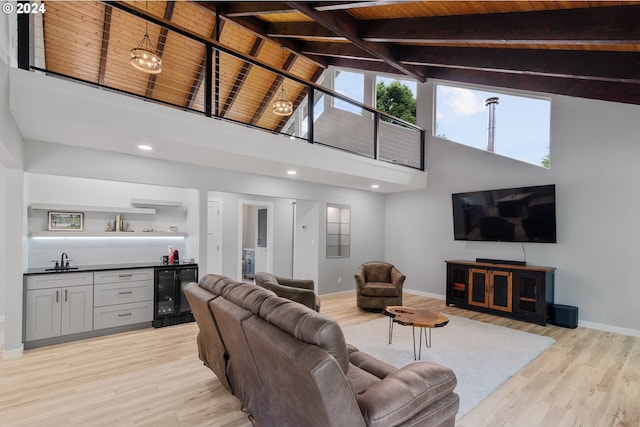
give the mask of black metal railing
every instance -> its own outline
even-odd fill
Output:
[[[214,41],[120,2],[101,2],[47,2],[47,7],[59,9],[49,15],[32,16],[31,19],[43,18],[46,36],[53,38],[57,31],[75,31],[74,36],[40,41],[28,15],[18,15],[18,66],[23,69],[38,71],[167,105],[176,108],[259,128],[298,139],[346,151],[370,158],[423,170],[425,130],[290,73],[274,67],[253,56],[243,54],[219,42],[220,16],[216,15]],[[137,17],[136,23],[157,35],[166,58],[179,57],[180,52],[188,52],[191,58],[199,57],[201,61],[163,61],[167,71],[151,76],[134,71],[126,61],[109,61],[114,52],[128,52],[127,45],[117,45],[119,39],[108,34],[119,31],[116,13]],[[294,105],[294,113],[287,118],[271,114],[270,107],[283,88]],[[101,32],[103,36],[92,44],[102,43],[102,50],[94,49],[94,54],[84,53],[83,40]],[[85,7],[84,14],[104,12],[104,20],[89,21],[79,13],[74,13],[74,7]],[[256,81],[271,83],[257,86]],[[185,82],[187,74],[194,77]],[[35,45],[44,46],[39,51]]]

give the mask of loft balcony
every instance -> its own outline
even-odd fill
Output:
[[[134,146],[151,140],[159,148],[148,156],[277,176],[282,176],[282,169],[293,166],[308,170],[303,180],[368,189],[372,182],[380,182],[382,191],[400,191],[425,187],[424,130],[314,83],[322,78],[323,67],[268,40],[247,36],[245,29],[203,11],[201,6],[191,2],[168,2],[165,10],[157,9],[166,3],[149,2],[150,11],[141,11],[137,2],[46,2],[47,13],[27,16],[18,15],[18,67],[24,71],[12,70],[10,107],[25,139],[138,154]],[[152,45],[162,58],[162,73],[148,74],[134,69],[129,62],[131,49],[137,45],[144,34],[148,34]],[[294,105],[290,116],[275,115],[271,106],[283,93]]]

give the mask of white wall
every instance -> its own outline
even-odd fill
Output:
[[[295,246],[293,272],[292,277],[300,279],[310,279],[315,281],[317,287],[318,281],[318,259],[319,249],[318,245],[319,239],[319,203],[316,201],[302,200],[297,200],[295,207],[296,211],[295,226]]]
[[[551,129],[551,170],[545,169],[435,138],[430,138],[427,145],[427,165],[430,177],[427,190],[387,195],[386,203],[385,257],[407,274],[406,287],[429,293],[445,295],[445,259],[473,259],[477,257],[522,260],[526,254],[527,264],[557,267],[555,278],[555,303],[579,306],[580,321],[589,326],[607,325],[622,332],[640,333],[640,318],[637,314],[637,303],[640,299],[640,281],[635,271],[640,230],[637,226],[640,199],[637,184],[640,180],[640,145],[637,138],[640,133],[640,107],[636,106],[553,95]],[[536,185],[556,184],[558,244],[531,244],[453,241],[451,194],[457,192]],[[432,84],[420,88],[424,103],[419,114],[423,121],[430,121],[429,102]]]

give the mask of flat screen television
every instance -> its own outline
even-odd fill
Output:
[[[526,242],[556,243],[555,185],[536,186],[513,188],[452,194],[454,230],[454,240],[479,241]]]

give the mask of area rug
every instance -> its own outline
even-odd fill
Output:
[[[449,315],[449,322],[446,326],[432,330],[432,348],[425,348],[423,343],[421,360],[433,362],[449,367],[455,372],[458,382],[455,390],[460,397],[460,408],[457,416],[457,420],[482,401],[506,381],[539,355],[555,341],[551,338]],[[359,325],[350,326],[343,329],[346,341],[363,351],[396,367],[401,367],[414,362],[412,327],[394,324],[392,345],[388,345],[388,332],[389,318],[385,316]],[[420,330],[416,328],[416,341]]]

